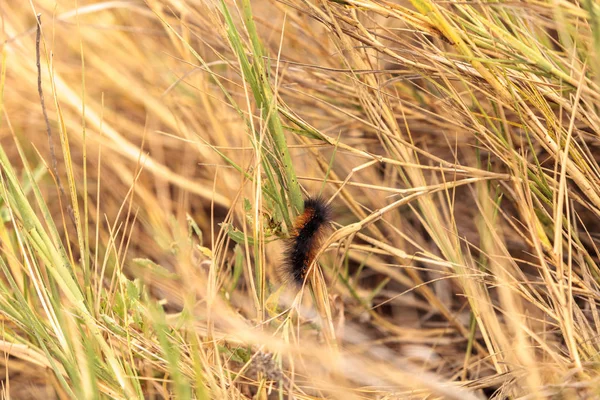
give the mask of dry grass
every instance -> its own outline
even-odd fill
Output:
[[[0,298],[3,398],[120,399],[146,398],[369,399],[597,398],[600,389],[599,359],[600,241],[600,8],[595,1],[447,2],[424,0],[356,0],[90,1],[1,2],[0,193]],[[298,292],[280,276],[282,245],[306,194],[322,193],[334,209],[334,225],[304,288]],[[41,80],[51,134],[50,142],[36,83],[36,14],[41,13]]]

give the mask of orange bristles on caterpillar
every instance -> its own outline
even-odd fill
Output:
[[[294,226],[294,232],[289,240],[287,249],[285,253],[285,261],[284,266],[286,275],[297,285],[302,285],[306,277],[309,267],[321,245],[324,233],[328,224],[331,220],[331,210],[328,204],[322,199],[318,197],[316,198],[309,198],[304,201],[304,212],[297,217]]]

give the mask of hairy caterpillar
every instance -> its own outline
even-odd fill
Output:
[[[331,210],[328,204],[320,197],[307,198],[304,202],[304,212],[297,217],[294,224],[294,230],[291,237],[288,241],[285,253],[284,272],[295,284],[302,285],[306,277],[308,269],[321,245],[324,233],[328,224],[331,220]]]

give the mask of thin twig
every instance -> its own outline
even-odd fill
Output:
[[[45,105],[45,101],[43,93],[40,54],[41,30],[41,14],[37,14],[36,45],[36,64],[38,76],[38,92],[40,99],[41,105],[46,126],[51,159],[51,163],[52,171],[56,179],[57,184],[59,188],[61,199],[66,197],[58,172],[57,163],[52,135],[51,127]],[[75,220],[72,208],[68,203],[67,210],[72,221],[75,226]]]

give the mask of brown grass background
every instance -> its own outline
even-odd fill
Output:
[[[279,271],[286,228],[263,192],[262,180],[267,180],[261,161],[273,149],[268,126],[242,72],[217,1],[41,1],[0,3],[2,55],[5,72],[0,143],[17,172],[23,168],[15,143],[19,142],[31,166],[45,172],[38,184],[75,266],[82,255],[68,207],[75,193],[82,212],[86,198],[94,287],[108,288],[99,298],[110,305],[127,280],[139,280],[148,294],[140,304],[161,303],[173,341],[180,349],[179,370],[191,387],[205,386],[207,398],[381,398],[594,398],[598,392],[598,221],[600,206],[598,53],[587,5],[576,2],[427,3],[434,11],[425,14],[417,2],[256,0],[250,3],[270,76],[266,78],[278,105],[294,167],[306,196],[322,192],[335,211],[331,239],[319,260],[321,274],[298,294],[284,284]],[[103,332],[114,354],[137,371],[145,398],[176,398],[164,349],[152,328],[114,320],[134,338],[135,348],[107,328]],[[66,398],[38,343],[23,330],[26,348],[14,347],[14,339],[3,338],[4,398]],[[35,41],[37,12],[42,15],[42,80],[60,180],[66,195],[61,197],[51,165],[52,157],[37,88]],[[131,393],[97,372],[100,398],[129,398]],[[226,2],[250,55],[252,47],[240,3]],[[96,308],[95,321],[104,330],[111,306]],[[7,328],[19,332],[19,323],[4,314]],[[299,120],[320,134],[320,138],[308,137]],[[236,233],[260,241],[234,243]],[[191,221],[201,230],[201,238],[192,233]],[[32,310],[41,310],[35,297],[29,302]],[[504,36],[480,21],[503,28]],[[231,97],[224,96],[217,78]]]

